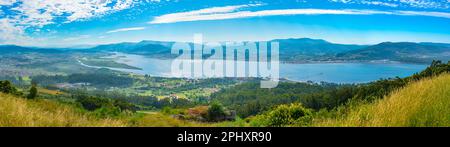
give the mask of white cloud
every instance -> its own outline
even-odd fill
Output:
[[[86,19],[94,17],[99,16],[112,12],[125,9],[131,6],[134,0],[69,0],[71,1],[65,0],[22,0],[20,5],[12,9],[21,13],[19,14],[25,17],[25,22],[36,22],[40,25],[45,25],[51,23],[51,20],[56,17],[67,16],[66,21],[69,22]]]
[[[23,27],[17,27],[13,25],[12,24],[9,19],[8,19],[2,18],[4,19],[0,19],[0,28],[1,26],[0,33],[0,42],[2,42],[5,44],[23,44],[23,41],[29,40],[28,39],[27,37],[23,35],[24,31]]]
[[[450,1],[448,0],[329,0],[330,2],[334,2],[348,4],[355,4],[376,5],[381,6],[396,7],[404,7],[423,8],[444,9],[448,9],[450,6]]]
[[[0,5],[8,6],[13,4],[17,1],[15,0],[0,0]]]
[[[406,15],[423,16],[439,17],[446,18],[450,18],[450,13],[440,12],[435,12],[419,11],[397,11],[397,14],[400,15]]]
[[[362,4],[373,5],[384,6],[393,7],[397,7],[400,5],[393,3],[388,2],[374,1],[367,1],[363,0],[365,1],[361,1]]]
[[[30,28],[40,28],[46,25],[56,23],[54,19],[62,20],[68,23],[70,22],[84,20],[100,16],[129,8],[139,1],[136,0],[0,0],[0,5],[6,6],[10,6],[15,3],[18,5],[8,9],[15,12],[15,13],[11,15],[6,14],[6,15],[3,21],[0,25],[1,28],[10,28],[6,31],[2,29],[1,33],[5,36],[13,36],[20,37],[26,35],[24,30]],[[4,44],[7,42],[11,42],[14,40],[7,40],[15,37],[0,37],[0,44]]]
[[[424,8],[434,8],[447,9],[449,8],[449,4],[450,2],[447,0],[448,1],[442,0],[443,1],[437,0],[397,0],[398,2],[411,7]]]
[[[249,11],[236,11],[237,9],[242,7],[242,5],[237,6],[217,7],[186,12],[168,14],[156,17],[148,23],[153,24],[171,23],[182,22],[196,21],[209,20],[220,20],[241,18],[258,17],[269,16],[292,15],[372,15],[376,14],[393,15],[407,15],[426,16],[437,17],[450,18],[450,13],[440,12],[416,11],[388,11],[368,10],[346,9],[339,10],[327,9],[287,9],[271,10]]]
[[[121,32],[132,31],[143,30],[146,28],[144,27],[133,27],[131,28],[124,28],[113,30],[106,32],[107,33],[114,33]]]
[[[157,17],[151,22],[150,21],[151,24],[164,23],[168,23],[182,21],[194,21],[197,19],[202,19],[196,17],[203,16],[211,16],[223,14],[229,14],[242,8],[251,7],[261,6],[263,4],[249,4],[247,5],[238,5],[230,6],[218,7],[214,7],[197,10],[185,12],[176,13],[168,14]],[[209,20],[213,19],[211,18],[205,18],[203,19]]]

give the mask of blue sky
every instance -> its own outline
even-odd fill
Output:
[[[0,44],[13,44],[29,46],[47,46],[58,47],[103,44],[121,42],[138,42],[142,40],[181,41],[192,41],[194,33],[202,33],[204,41],[256,41],[283,38],[311,38],[324,39],[335,43],[358,44],[374,44],[387,41],[436,42],[450,43],[450,0],[260,0],[254,1],[232,0],[0,0]]]

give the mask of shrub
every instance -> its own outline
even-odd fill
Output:
[[[106,106],[102,107],[94,111],[94,113],[97,117],[102,118],[107,118],[120,116],[122,114],[120,108],[116,107],[109,106]]]
[[[130,103],[123,100],[118,99],[114,99],[112,103],[114,107],[118,107],[121,111],[129,110],[128,111],[136,112],[137,108],[136,106]]]
[[[29,94],[27,96],[28,99],[35,99],[37,97],[38,91],[35,84],[34,83],[30,89]]]
[[[81,104],[84,109],[91,111],[98,109],[104,106],[107,106],[109,102],[107,99],[92,97],[83,97],[85,98],[80,98],[76,100]]]
[[[312,120],[312,114],[311,110],[304,108],[301,104],[297,103],[287,105],[285,104],[278,106],[272,110],[265,113],[261,115],[259,115],[254,118],[254,122],[251,123],[258,126],[272,126],[276,127],[287,126],[307,126],[311,124]]]
[[[218,121],[223,120],[226,116],[225,107],[224,109],[223,105],[217,102],[213,102],[209,107],[207,111],[206,118],[209,121]]]
[[[165,107],[160,111],[164,114],[171,115],[177,115],[184,114],[184,110],[182,109],[173,108],[169,107]]]

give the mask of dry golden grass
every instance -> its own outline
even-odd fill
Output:
[[[170,116],[159,113],[151,114],[143,114],[139,116],[131,117],[133,116],[110,119],[101,119],[83,112],[79,111],[71,105],[62,104],[51,100],[40,99],[36,100],[29,100],[1,93],[0,94],[0,127],[99,127],[120,127],[124,126],[141,127],[177,127],[200,126],[211,126],[212,124],[189,121],[177,119]]]
[[[66,93],[56,90],[51,90],[43,88],[38,88],[38,91],[41,93],[52,95],[61,95]]]
[[[47,126],[58,127],[66,127],[89,126],[126,126],[126,124],[119,120],[103,119],[97,119],[86,114],[81,113],[76,111],[73,107],[55,102],[47,100],[28,100],[0,93],[0,126],[20,127],[24,126],[29,127],[43,127]]]
[[[380,127],[389,126],[420,126],[418,127],[427,126],[450,126],[450,74],[446,74],[432,79],[428,79],[416,82],[404,88],[392,93],[392,94],[374,103],[361,105],[350,109],[350,114],[331,119],[316,119],[314,125],[319,126],[382,126]]]

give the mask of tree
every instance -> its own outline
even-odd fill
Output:
[[[8,94],[13,94],[17,93],[17,89],[12,85],[10,81],[0,81],[0,92],[2,92]]]
[[[78,102],[82,105],[83,108],[90,111],[94,111],[95,110],[103,107],[106,106],[110,105],[110,101],[109,103],[108,99],[93,97],[81,97],[83,98],[78,98],[77,101]]]
[[[38,91],[36,87],[36,84],[32,84],[32,86],[29,91],[29,94],[27,96],[28,99],[35,99],[37,97]]]

